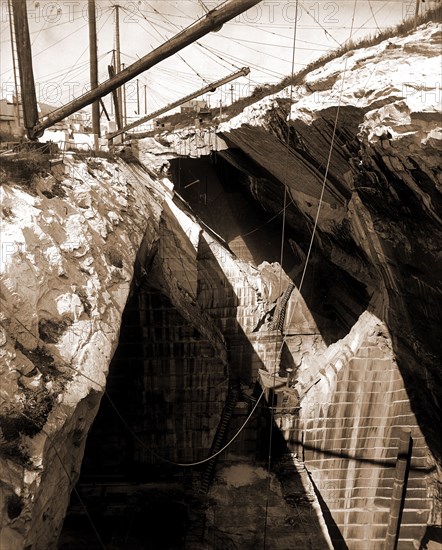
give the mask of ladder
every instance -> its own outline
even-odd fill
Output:
[[[219,424],[210,450],[209,456],[210,456],[216,453],[222,448],[233,413],[235,407],[239,396],[239,388],[230,388],[226,400]],[[199,491],[202,494],[207,494],[209,488],[213,478],[215,466],[216,466],[217,457],[215,457],[209,461],[202,476]]]
[[[14,30],[12,3],[12,0],[8,0],[9,25],[10,29],[11,49],[12,60],[14,81],[15,95],[15,101],[14,101],[16,116],[17,124],[18,128],[23,128],[23,107],[21,99],[21,92],[18,75],[19,65],[16,43],[16,38]]]
[[[273,325],[273,330],[279,330],[282,334],[284,327],[285,319],[288,302],[293,291],[295,287],[294,283],[290,283],[286,289],[283,295],[279,301],[275,310]]]

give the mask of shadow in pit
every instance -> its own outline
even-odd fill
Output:
[[[320,458],[325,457],[339,458],[356,461],[362,464],[372,464],[372,465],[394,470],[396,466],[396,457],[393,459],[384,459],[386,460],[372,459],[355,455],[341,451],[336,451],[323,449],[296,439],[292,439],[291,442],[295,445],[302,445],[304,453],[305,452],[307,461],[311,460],[312,455],[318,455]],[[409,465],[407,472],[415,472],[420,475],[424,476],[432,472],[436,471],[436,466],[420,467],[410,466]],[[312,453],[308,457],[307,453]]]
[[[187,531],[195,516],[202,518],[201,497],[195,494],[195,484],[203,468],[181,468],[164,461],[195,462],[207,457],[225,401],[228,385],[239,382],[252,389],[256,371],[263,366],[237,320],[239,300],[221,265],[205,242],[201,239],[197,260],[197,302],[224,335],[229,353],[228,373],[209,342],[200,332],[201,327],[192,323],[165,294],[157,267],[148,274],[142,284],[133,284],[131,294],[123,314],[119,344],[112,360],[107,381],[107,393],[130,428],[124,425],[105,395],[87,440],[80,478],[76,488],[105,545],[117,549],[138,549],[161,550],[185,548]],[[73,494],[60,540],[59,549],[92,548],[100,547],[83,508],[77,497]],[[238,441],[237,452],[250,455],[250,461],[262,460],[261,438],[255,438],[252,445],[248,438]],[[185,233],[177,235],[178,240],[187,239]],[[255,420],[254,429],[260,430],[260,423]],[[189,248],[181,246],[181,254]]]
[[[228,243],[231,249],[239,258],[257,265],[264,261],[280,263],[281,259],[282,207],[284,203],[284,188],[281,183],[238,149],[233,149],[197,159],[181,158],[171,161],[171,175],[177,192],[188,202],[192,209],[202,220]],[[329,260],[315,245],[310,258],[307,275],[304,280],[302,291],[303,298],[325,342],[329,345],[346,336],[359,317],[368,306],[370,297],[365,286]],[[295,283],[299,285],[311,232],[312,223],[287,197],[283,267]],[[321,235],[327,247],[331,248],[337,243],[346,250],[348,256],[363,264],[366,259],[344,227],[335,237],[336,242],[333,246],[328,235]],[[266,210],[261,206],[260,202],[266,205]]]
[[[419,550],[426,550],[430,548],[437,548],[437,546],[430,544],[433,542],[439,543],[442,548],[442,526],[438,525],[427,526],[425,534],[420,544]]]
[[[309,476],[312,485],[314,489],[315,495],[318,500],[324,520],[327,526],[334,550],[348,550],[348,547],[343,536],[342,535],[339,528],[334,519],[327,505],[312,478]]]
[[[275,475],[280,483],[282,496],[285,502],[292,508],[292,512],[286,517],[285,522],[293,527],[294,531],[291,537],[290,548],[314,548],[318,550],[329,549],[329,544],[324,533],[324,528],[318,516],[319,509],[313,505],[316,496],[320,501],[320,495],[316,494],[316,490],[302,464],[298,462],[279,429],[274,423],[271,435],[271,445],[269,455],[271,459],[271,473]],[[268,548],[278,547],[279,535],[281,531],[281,525],[276,524],[272,530],[272,526],[268,526],[269,531]],[[328,533],[332,539],[335,525],[331,515],[327,515],[326,511],[321,505],[321,510]],[[271,414],[268,408],[267,413],[270,425],[271,419]],[[271,540],[272,531],[275,538]]]
[[[402,179],[402,171],[397,172],[387,165],[381,155],[374,155],[374,171],[370,174],[381,183],[369,192],[363,187],[358,190],[359,199],[374,220],[378,220],[386,232],[379,240],[380,250],[379,272],[387,294],[388,306],[381,312],[376,312],[386,324],[390,333],[397,362],[413,412],[429,447],[441,465],[442,459],[442,439],[439,434],[442,421],[442,372],[440,368],[440,358],[442,354],[442,340],[439,335],[442,316],[442,302],[440,298],[441,268],[437,250],[442,238],[442,229],[439,219],[435,215],[442,207],[440,196],[435,196],[434,185],[430,179],[419,171],[410,170],[409,178],[413,178],[414,190],[409,180]],[[430,206],[425,207],[423,202],[414,189],[418,189],[430,199]],[[388,192],[381,186],[388,181]],[[411,155],[410,162],[415,163]]]
[[[377,238],[382,251],[376,264],[369,259],[355,240],[349,218],[336,224],[336,231],[318,231],[302,290],[302,295],[326,344],[330,345],[346,335],[362,313],[369,307],[371,292],[380,296],[371,303],[385,302],[382,292],[385,285],[388,295],[388,307],[373,311],[387,326],[391,335],[395,355],[414,414],[430,448],[440,462],[442,455],[442,447],[438,428],[442,421],[442,380],[440,367],[441,343],[438,333],[442,315],[439,285],[440,275],[437,269],[436,244],[442,237],[440,228],[429,212],[423,209],[422,202],[399,176],[386,165],[380,156],[375,156],[372,168],[354,173],[355,191],[362,205],[386,231]],[[206,157],[199,159],[178,159],[172,166],[172,175],[177,189],[206,223],[228,241],[236,254],[246,249],[254,262],[279,261],[281,222],[284,189],[280,182],[241,150],[233,147],[228,150],[212,154],[212,162]],[[289,202],[286,212],[286,239],[283,266],[297,285],[310,238],[312,223],[311,217]],[[416,186],[425,190],[437,206],[432,187],[421,171],[413,170],[412,174],[416,181]],[[340,263],[365,273],[362,277],[373,282],[368,288],[336,263]],[[293,174],[301,186],[302,174]],[[334,264],[330,259],[333,252],[335,259]],[[315,154],[321,156],[319,149]]]
[[[185,199],[199,218],[228,243],[232,251],[241,259],[252,262],[257,265],[264,261],[273,262],[280,262],[281,234],[281,223],[278,217],[269,222],[272,215],[264,210],[255,200],[251,200],[246,187],[246,174],[231,167],[227,162],[216,154],[195,159],[179,158],[171,161],[171,175],[176,191]],[[290,247],[286,247],[284,259],[290,270],[295,264],[295,258]],[[259,231],[249,231],[263,226]]]

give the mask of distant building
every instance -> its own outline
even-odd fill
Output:
[[[212,115],[211,111],[207,108],[203,109],[202,109],[198,112],[198,116],[199,117],[195,118],[195,125],[196,127],[200,127],[204,122],[211,119]]]
[[[16,110],[16,103],[14,99],[10,101],[6,99],[0,99],[0,132],[8,133],[13,135],[20,136],[22,133],[21,129],[18,124]]]
[[[168,129],[172,127],[171,122],[163,122],[160,120],[155,120],[155,127],[157,128],[161,128]]]
[[[198,113],[202,110],[207,110],[207,102],[204,100],[191,100],[181,105],[180,110],[181,113],[195,112]]]
[[[9,133],[17,137],[24,134],[23,127],[23,120],[19,126],[17,119],[17,108],[15,97],[10,99],[0,99],[0,132]],[[84,110],[80,110],[61,121],[53,126],[53,130],[64,130],[73,133],[87,133],[91,126],[91,115]],[[43,117],[56,109],[55,106],[39,102],[37,105],[39,117]],[[21,118],[23,112],[21,102],[19,107]]]

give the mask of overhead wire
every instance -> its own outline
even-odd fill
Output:
[[[126,428],[136,440],[139,444],[154,456],[164,462],[179,467],[193,467],[207,463],[227,449],[237,438],[244,429],[251,418],[264,394],[264,391],[261,393],[249,415],[233,437],[218,451],[202,460],[188,463],[184,463],[170,460],[160,455],[151,449],[133,430],[119,410],[110,396],[105,386],[103,386],[98,382],[89,376],[73,366],[59,355],[60,354],[53,354],[63,366],[73,371],[99,387],[108,400],[111,406]],[[36,340],[38,344],[45,342],[38,336],[37,336],[16,317],[12,314],[11,317]],[[0,295],[0,301],[6,302]]]
[[[265,74],[266,72],[270,76],[280,79],[285,76],[285,73],[278,72],[267,68],[263,69],[258,65],[249,61],[245,62],[244,60],[237,57],[229,53],[221,51],[212,47],[204,46],[211,51],[221,54],[226,58],[227,57],[231,59],[244,65],[245,63],[249,66],[254,68]]]
[[[42,25],[38,31],[37,35],[34,37],[31,43],[31,47],[33,46],[48,22],[48,20],[45,20],[44,24]],[[54,6],[51,5],[51,12],[55,6]]]
[[[265,28],[259,28],[259,33],[264,32],[270,34],[279,38],[283,38],[291,41],[292,37],[270,31]],[[329,47],[328,45],[304,40],[298,38],[296,42],[313,45],[325,47]],[[233,27],[237,26],[239,27],[243,26],[251,28],[255,30],[257,29],[252,24],[246,23],[241,23],[233,22]],[[283,46],[291,49],[291,45],[287,46]]]
[[[305,11],[314,21],[314,22],[318,24],[324,32],[326,36],[329,36],[339,47],[343,45],[342,44],[332,36],[326,28],[312,15],[308,9],[305,9],[305,7],[303,3],[302,4],[304,7]]]
[[[204,81],[203,82],[207,83],[207,82],[192,65],[187,62],[181,54],[177,53],[176,55],[200,78]],[[166,38],[153,26],[154,29],[164,41]],[[152,25],[144,15],[141,11],[140,13],[141,13],[143,18],[152,26]],[[158,12],[155,8],[153,8],[155,12],[157,12],[160,16],[160,12]]]
[[[88,26],[88,25],[87,21],[86,23],[77,28],[70,33],[65,35],[54,43],[48,46],[34,54],[33,53],[33,58],[37,57],[43,53],[59,44],[71,36]]]
[[[90,48],[89,44],[87,44],[85,48],[80,55],[76,60],[71,67],[66,73],[62,79],[60,84],[64,84],[63,83],[67,77],[69,75],[80,60]],[[105,25],[108,21],[112,13],[110,11],[107,17],[104,21],[100,28],[98,29],[98,33],[100,33]]]
[[[225,66],[226,61],[223,56],[211,53],[212,57],[215,56],[218,61],[218,62],[221,66]],[[199,41],[197,41],[199,40],[195,41],[195,45],[202,49],[206,51],[208,51],[208,47],[203,44]],[[178,30],[183,30],[179,26],[167,19],[167,17],[163,16],[164,19],[170,24]],[[239,67],[233,63],[229,63],[229,65],[233,67],[238,71]],[[177,5],[176,8],[179,12],[184,13]],[[206,57],[209,54],[205,53]]]
[[[372,5],[371,0],[368,0],[369,7],[372,15],[372,17],[379,32],[381,32],[381,30],[377,21]]]
[[[257,53],[259,53],[263,56],[270,57],[274,59],[288,63],[290,63],[290,60],[287,60],[280,56],[276,56],[267,52],[261,50],[257,50],[245,44],[242,44],[243,41],[235,38],[230,38],[228,39],[237,44],[238,44],[242,47],[246,48]],[[259,42],[256,43],[259,44]]]
[[[80,15],[77,17],[73,16],[72,19],[70,16],[66,21],[60,22],[53,22],[50,27],[47,27],[47,31],[49,28],[50,30],[58,28],[69,23],[74,23],[72,22],[77,21],[80,19],[84,19],[83,15],[79,11]],[[30,36],[37,34],[37,35],[41,33],[42,29],[40,28],[29,32]],[[0,44],[3,43],[10,42],[10,38],[7,38],[3,40],[0,40]],[[32,45],[34,44],[35,40],[35,38],[32,43]],[[104,11],[108,8],[104,8],[106,9],[102,11]],[[7,22],[6,25],[8,24]]]
[[[348,61],[348,56],[345,56],[345,60],[344,69],[342,75],[341,84],[337,107],[330,144],[328,155],[319,198],[318,205],[316,212],[311,236],[303,268],[299,285],[297,285],[297,299],[294,305],[289,319],[288,326],[290,325],[302,288],[310,259],[318,225],[320,213],[322,208],[323,200],[332,156],[341,106],[341,103],[346,77]],[[352,24],[348,41],[350,41],[352,37],[354,20],[356,11],[356,4],[357,0],[354,0],[354,6],[353,11]],[[286,334],[284,334],[282,344],[279,353],[280,355],[287,338]]]
[[[203,0],[198,0],[199,3],[205,12],[206,14],[210,11],[209,10],[205,4],[204,4]]]
[[[273,429],[274,417],[274,409],[272,400],[270,410],[270,424],[268,448],[269,446],[267,470],[267,485],[264,526],[263,545],[264,550],[266,549],[268,514],[270,494],[271,474],[272,448]],[[288,191],[286,183],[284,181],[283,214],[281,234],[280,255],[279,290],[278,295],[281,295],[282,285],[283,259],[284,255],[285,233],[286,223],[287,201]],[[295,11],[295,21],[294,25],[291,64],[290,104],[291,105],[293,101],[293,80],[295,69],[295,61],[298,14],[299,0],[296,0]],[[285,159],[284,180],[286,179],[288,171],[288,162],[290,146],[290,117],[287,117],[287,128]],[[276,381],[276,364],[274,368],[273,378],[272,399]],[[274,343],[277,347],[277,342]]]
[[[234,38],[218,33],[214,36],[219,37],[239,43],[249,43],[264,46],[276,47],[280,49],[282,48],[291,50],[293,46],[287,45],[283,45],[274,43],[272,44],[267,42],[267,43],[251,40],[243,38]],[[297,50],[314,51],[322,52],[325,51],[323,47],[322,49],[307,48],[299,47],[298,45]],[[262,50],[258,53],[263,53]],[[256,49],[252,51],[257,51]],[[277,58],[280,59],[280,57]]]

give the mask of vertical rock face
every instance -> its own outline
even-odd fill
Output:
[[[142,169],[95,159],[85,164],[66,157],[63,171],[22,187],[11,182],[1,186],[2,211],[1,318],[2,335],[0,353],[1,440],[0,547],[11,549],[46,549],[55,547],[72,487],[78,477],[87,434],[98,408],[105,385],[109,363],[118,341],[120,319],[129,291],[136,255],[143,237],[148,250],[157,234],[162,201],[161,186],[155,196],[151,193],[152,181]]]
[[[382,546],[388,522],[400,431],[405,430],[411,432],[413,446],[399,539],[401,548],[413,548],[414,541],[420,541],[425,534],[427,522],[433,523],[438,513],[434,493],[437,488],[437,467],[413,412],[400,370],[394,356],[393,346],[386,327],[374,315],[365,312],[345,339],[330,347],[324,355],[314,358],[324,367],[313,382],[311,377],[315,370],[307,362],[299,373],[299,386],[301,390],[301,407],[299,418],[290,423],[290,419],[280,418],[280,425],[288,438],[302,439],[305,462],[330,513],[349,548],[378,548]],[[337,545],[340,541],[337,531],[331,535]]]
[[[430,23],[405,37],[394,37],[378,45],[348,53],[309,74],[293,91],[294,105],[287,105],[284,92],[247,108],[241,115],[218,128],[229,149],[219,151],[217,173],[226,191],[232,189],[232,179],[247,198],[267,211],[268,223],[283,210],[285,185],[289,201],[285,212],[287,244],[294,256],[282,264],[298,285],[302,281],[301,292],[294,291],[285,309],[285,343],[288,350],[280,366],[293,366],[301,406],[299,418],[286,413],[277,422],[293,450],[303,440],[306,464],[338,529],[335,539],[344,538],[350,548],[378,548],[386,534],[399,429],[411,430],[413,449],[399,547],[412,548],[431,537],[427,525],[440,525],[441,406],[440,341],[438,334],[441,319],[439,273],[441,232],[440,215],[441,156],[440,25]],[[232,206],[226,210],[236,225],[234,233],[210,216],[215,200],[205,208],[195,196],[192,202],[201,214],[232,246],[249,234]],[[302,272],[318,207],[320,206],[314,246],[304,278]],[[194,136],[189,134],[179,146],[198,155]],[[264,247],[265,230],[257,223],[250,228],[259,233]],[[280,365],[267,362],[271,372]],[[181,177],[185,177],[186,166],[182,163]],[[248,254],[253,259],[251,242]]]
[[[55,548],[71,491],[78,478],[87,435],[104,392],[109,364],[118,342],[121,317],[131,286],[135,267],[142,300],[145,385],[143,395],[155,421],[163,417],[153,430],[147,412],[138,430],[145,443],[137,449],[140,464],[153,459],[146,449],[161,440],[160,448],[171,460],[194,460],[208,455],[230,379],[241,377],[250,385],[266,356],[252,360],[255,355],[247,337],[274,306],[284,287],[276,287],[283,274],[278,266],[263,264],[259,269],[237,259],[217,236],[202,227],[179,199],[174,198],[168,180],[154,180],[140,166],[94,159],[85,164],[66,157],[63,172],[38,180],[24,190],[13,183],[2,186],[2,207],[7,216],[2,220],[3,256],[2,268],[1,413],[1,545],[13,550],[28,547],[34,550]],[[128,368],[123,360],[118,368]]]

